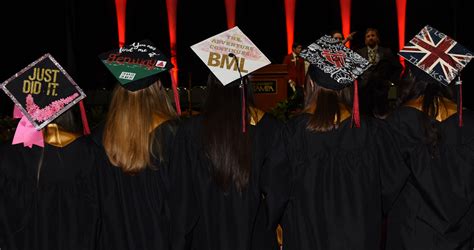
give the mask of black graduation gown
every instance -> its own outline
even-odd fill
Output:
[[[256,126],[250,126],[249,132],[252,139],[252,166],[248,188],[240,194],[233,186],[226,192],[222,191],[214,182],[210,173],[211,163],[205,156],[201,137],[203,128],[202,123],[202,116],[191,118],[179,130],[174,149],[171,166],[172,186],[170,196],[171,200],[170,204],[172,217],[172,249],[215,250],[276,249],[276,228],[287,203],[289,191],[289,186],[287,158],[281,139],[282,123],[266,113]]]
[[[18,249],[27,250],[62,250],[66,249],[77,250],[94,249],[95,240],[98,221],[98,209],[95,180],[95,172],[93,168],[95,159],[92,141],[86,137],[81,137],[64,147],[56,147],[45,143],[45,148],[35,146],[31,148],[25,147],[21,144],[13,145],[8,144],[1,147],[0,152],[0,221],[0,228],[5,230],[0,236],[4,235],[5,247],[1,249],[14,250]],[[39,163],[42,156],[42,164]]]
[[[439,158],[432,158],[424,141],[424,132],[421,120],[429,119],[423,112],[411,107],[402,107],[388,119],[403,156],[412,173],[397,202],[390,213],[388,219],[387,249],[446,250],[454,249],[459,250],[470,250],[474,247],[469,243],[470,239],[474,234],[474,113],[464,110],[464,126],[459,129],[457,113],[441,122],[435,120],[431,120],[441,133],[441,139],[439,145]]]
[[[133,175],[124,174],[121,169],[111,164],[102,146],[103,127],[98,128],[94,133],[94,140],[101,146],[98,167],[98,181],[100,202],[101,222],[99,237],[99,249],[106,250],[144,250],[169,249],[169,211],[167,203],[167,190],[169,185],[168,176],[169,151],[173,142],[177,124],[174,119],[163,123],[155,129],[155,138],[163,149],[163,162],[153,157],[153,167],[149,167],[137,174]]]
[[[344,120],[338,129],[328,132],[311,132],[306,129],[310,114],[303,114],[289,121],[285,144],[287,148],[292,169],[292,191],[289,205],[283,223],[283,249],[296,250],[380,250],[381,238],[382,209],[388,210],[407,179],[408,171],[401,164],[400,154],[396,151],[386,127],[383,122],[372,119],[361,119],[361,128],[351,128],[351,118]]]

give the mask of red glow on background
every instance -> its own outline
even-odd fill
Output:
[[[235,26],[236,22],[236,0],[225,0],[226,13],[227,19],[227,26],[229,29]]]
[[[174,68],[170,70],[171,78],[172,82],[172,86],[174,93],[179,93],[177,92],[178,82],[178,69],[176,45],[176,14],[177,4],[178,0],[166,0],[168,18],[169,34],[170,40],[171,62],[174,66]],[[179,96],[174,95],[177,113],[181,115],[181,110],[179,100]]]
[[[405,43],[405,39],[406,11],[406,7],[407,1],[405,0],[398,0],[396,1],[397,7],[397,16],[398,22],[399,42],[399,48],[400,50],[404,47]],[[405,62],[403,58],[399,56],[400,60],[400,61],[403,66],[404,69],[405,67]]]
[[[117,21],[118,29],[119,47],[123,47],[125,43],[125,39],[126,19],[126,0],[115,0],[116,9]]]
[[[346,37],[352,32],[350,31],[351,25],[351,0],[340,0],[341,22],[342,20],[342,33],[344,37]],[[350,41],[346,43],[347,48],[348,47],[350,47]]]
[[[295,6],[296,0],[285,0],[285,10],[286,22],[287,38],[287,42],[288,54],[292,52],[292,46],[294,39],[294,28],[295,10]]]

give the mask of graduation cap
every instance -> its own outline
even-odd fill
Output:
[[[121,86],[130,91],[137,91],[148,87],[159,79],[160,75],[159,74],[167,71],[174,67],[167,57],[156,48],[151,41],[147,40],[133,43],[117,49],[99,55],[99,57],[103,63],[118,81]]]
[[[243,132],[245,132],[246,117],[245,106],[246,101],[243,78],[242,77],[247,75],[258,69],[270,64],[271,62],[242,31],[237,26],[211,37],[192,46],[191,48],[219,80],[224,86],[240,78],[241,79],[242,105],[242,112]]]
[[[399,53],[400,56],[404,58],[411,64],[416,67],[412,72],[419,77],[424,77],[429,76],[441,84],[447,86],[458,76],[457,84],[459,87],[458,104],[459,126],[462,126],[462,82],[459,76],[460,72],[469,62],[473,57],[473,53],[451,38],[432,27],[427,25],[416,35],[411,39]]]
[[[81,100],[86,96],[83,92],[70,76],[56,60],[50,54],[46,54],[17,73],[1,84],[1,88],[12,100],[15,104],[15,108],[22,112],[23,117],[19,124],[14,140],[19,136],[23,136],[28,133],[21,126],[25,126],[25,129],[33,128],[37,132],[63,113]],[[82,114],[83,124],[87,128],[87,121],[84,119],[86,114]],[[35,131],[29,130],[29,133],[33,134],[38,135]],[[27,140],[30,138],[23,138]]]
[[[346,47],[336,39],[331,37],[332,36],[325,35],[301,51],[300,56],[311,64],[308,72],[312,78],[316,80],[317,84],[325,88],[336,90],[340,90],[353,84],[354,84],[354,91],[353,120],[358,128],[360,125],[359,111],[358,104],[358,98],[357,77],[366,71],[371,65],[369,62],[357,53]]]

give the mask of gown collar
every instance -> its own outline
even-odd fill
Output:
[[[60,147],[64,147],[68,145],[74,141],[81,136],[80,134],[76,133],[69,132],[64,130],[55,123],[49,123],[43,131],[43,134],[45,142],[53,146]]]

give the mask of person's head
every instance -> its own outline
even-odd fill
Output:
[[[225,86],[211,73],[208,79],[208,93],[204,107],[203,118],[204,133],[203,138],[203,145],[207,156],[212,164],[211,172],[215,183],[221,190],[226,191],[233,188],[240,192],[244,190],[248,185],[251,168],[250,157],[250,141],[249,132],[242,133],[242,104],[240,83],[240,79],[230,83]],[[249,97],[246,102],[247,118],[247,129],[249,125],[249,107],[253,104],[251,92],[251,87],[248,82],[248,78],[244,78],[247,96]]]
[[[165,120],[171,119],[177,117],[176,113],[169,98],[161,84],[160,80],[156,80],[152,85],[136,91],[130,91],[121,86],[117,85],[113,91],[109,110],[107,114],[103,138],[103,144],[106,152],[112,164],[122,169],[123,172],[132,174],[137,173],[147,167],[152,165],[151,153],[157,142],[152,141],[154,137],[153,132],[156,117]],[[160,161],[164,159],[159,151],[157,156]]]
[[[380,41],[379,37],[379,33],[377,29],[373,28],[369,28],[366,30],[365,37],[365,45],[371,48],[373,48],[378,45]]]
[[[306,86],[305,111],[314,113],[308,123],[307,128],[308,130],[316,132],[324,132],[337,129],[341,121],[341,115],[340,108],[343,107],[348,108],[350,101],[350,95],[349,88],[343,88],[342,85],[337,84],[332,78],[313,65],[311,65],[308,70],[308,74]]]
[[[437,107],[441,96],[448,99],[453,99],[452,91],[450,87],[444,86],[423,71],[412,65],[408,64],[406,70],[399,87],[399,93],[397,102],[398,106],[402,105],[407,102],[411,100],[423,97],[423,101],[424,111],[431,117],[436,117],[438,112]]]
[[[332,31],[330,35],[332,35],[330,36],[340,41],[341,43],[344,39],[344,38],[341,32],[339,31]]]
[[[75,107],[69,109],[51,122],[57,124],[60,128],[66,131],[74,133],[80,133],[80,124],[78,124],[77,119],[77,114],[75,114],[74,109]]]
[[[297,55],[299,55],[301,53],[302,49],[302,44],[297,42],[294,42],[292,46],[292,50],[294,54],[295,53]]]
[[[445,99],[452,99],[453,97],[452,91],[450,87],[444,86],[416,67],[409,64],[404,76],[399,86],[399,94],[397,102],[397,105],[400,106],[412,100],[422,98],[422,112],[426,114],[426,116],[431,118],[431,120],[427,119],[420,120],[425,132],[425,142],[428,146],[432,157],[435,157],[439,154],[437,149],[441,134],[439,131],[437,125],[432,123],[438,115],[441,109],[445,107]]]

